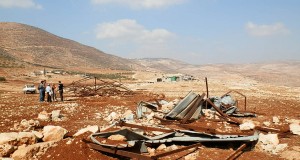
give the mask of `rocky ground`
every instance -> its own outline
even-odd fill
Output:
[[[132,82],[123,82],[130,88],[136,91],[132,96],[104,96],[76,97],[71,92],[65,92],[65,102],[57,101],[50,103],[38,101],[38,94],[24,94],[20,91],[24,83],[34,81],[38,83],[40,76],[33,79],[16,78],[0,84],[1,88],[0,93],[0,154],[4,157],[10,157],[14,159],[76,159],[80,160],[93,159],[124,159],[113,155],[99,152],[89,148],[85,142],[91,133],[105,130],[112,122],[127,115],[131,111],[134,116],[134,121],[138,124],[154,126],[160,121],[151,119],[137,120],[135,113],[137,105],[140,101],[148,101],[160,95],[164,94],[167,101],[171,101],[182,98],[191,90],[199,94],[206,93],[205,84],[204,80],[193,81],[189,82],[179,82],[147,83],[150,78],[151,73],[137,73],[134,78],[139,80]],[[300,89],[296,87],[279,86],[269,83],[265,83],[244,77],[232,75],[230,79],[222,79],[215,77],[209,78],[209,96],[220,96],[230,90],[236,90],[247,96],[247,105],[246,110],[256,113],[258,117],[250,118],[237,118],[244,123],[247,120],[257,126],[261,126],[273,128],[278,128],[287,130],[286,134],[272,134],[272,140],[263,140],[263,135],[269,135],[272,133],[261,132],[260,141],[251,148],[248,147],[237,159],[291,159],[300,159],[300,141],[299,130],[300,112],[299,108],[300,96]],[[229,143],[221,144],[205,144],[198,148],[191,154],[181,159],[224,159],[236,150],[240,144]],[[221,132],[229,128],[238,130],[239,126],[222,122],[208,121],[201,119],[196,122],[198,126],[202,126],[214,128]],[[62,80],[66,85],[79,77],[62,76],[50,79],[52,81]],[[235,98],[239,100],[239,106],[240,110],[244,111],[244,102],[243,97],[235,94]],[[180,154],[175,154],[164,159],[177,159]],[[297,129],[289,132],[292,123]],[[171,148],[172,144],[168,144],[164,149]],[[157,148],[152,148],[155,152],[159,152]],[[83,133],[77,133],[81,128]]]

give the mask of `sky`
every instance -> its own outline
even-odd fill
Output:
[[[295,0],[0,0],[0,22],[15,22],[35,26],[54,34],[98,49],[106,53],[126,58],[170,58],[180,60],[192,64],[235,63],[251,63],[290,60],[300,60],[300,0]]]

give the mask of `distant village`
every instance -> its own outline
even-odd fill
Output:
[[[157,74],[156,79],[152,79],[151,83],[158,82],[172,82],[189,81],[193,81],[198,79],[196,78],[192,75],[178,73],[176,74],[166,74],[158,75]],[[33,76],[40,76],[42,75],[47,76],[45,75],[49,76],[53,75],[58,74],[62,75],[69,74],[69,73],[63,70],[41,70],[39,71],[35,71],[30,74]],[[78,75],[85,76],[85,75],[78,74]]]
[[[181,74],[177,73],[179,74],[168,74],[161,76],[163,77],[158,77],[156,80],[156,82],[172,82],[187,81],[191,81],[196,80],[194,76],[185,74]]]
[[[67,74],[67,72],[62,70],[41,70],[39,71],[35,71],[31,73],[32,75],[37,76],[49,74]]]

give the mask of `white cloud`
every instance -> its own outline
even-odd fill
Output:
[[[0,0],[0,7],[9,8],[29,8],[42,9],[42,6],[38,4],[37,4],[32,0]]]
[[[112,39],[120,41],[124,41],[138,43],[163,43],[167,41],[169,39],[175,37],[175,35],[165,29],[160,29],[148,30],[143,26],[139,24],[134,20],[130,19],[122,19],[115,22],[98,24],[98,25],[96,29],[96,38],[99,39]]]
[[[278,23],[267,25],[265,24],[261,25],[255,24],[251,22],[248,22],[245,27],[249,35],[257,37],[267,36],[278,35],[285,35],[290,33],[290,32],[285,26],[283,23]]]
[[[129,7],[137,9],[144,8],[148,8],[146,9],[155,8],[159,8],[164,7],[181,3],[185,1],[186,0],[92,0],[90,1],[94,4],[104,4],[113,3],[118,4],[131,6]]]
[[[98,24],[95,30],[97,40],[98,38],[100,43],[105,43],[105,45],[99,48],[106,50],[107,48],[108,53],[113,53],[126,54],[125,58],[126,57],[134,58],[141,57],[146,57],[153,56],[158,57],[163,56],[166,52],[170,50],[170,48],[174,48],[173,42],[174,42],[177,36],[169,31],[165,29],[159,28],[151,30],[150,29],[146,29],[143,25],[139,24],[134,20],[130,19],[122,19],[117,21],[108,23],[104,23]]]

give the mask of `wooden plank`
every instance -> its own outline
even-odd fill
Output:
[[[234,160],[236,157],[237,159],[237,157],[247,145],[248,144],[242,144],[239,148],[227,157],[226,160]]]

